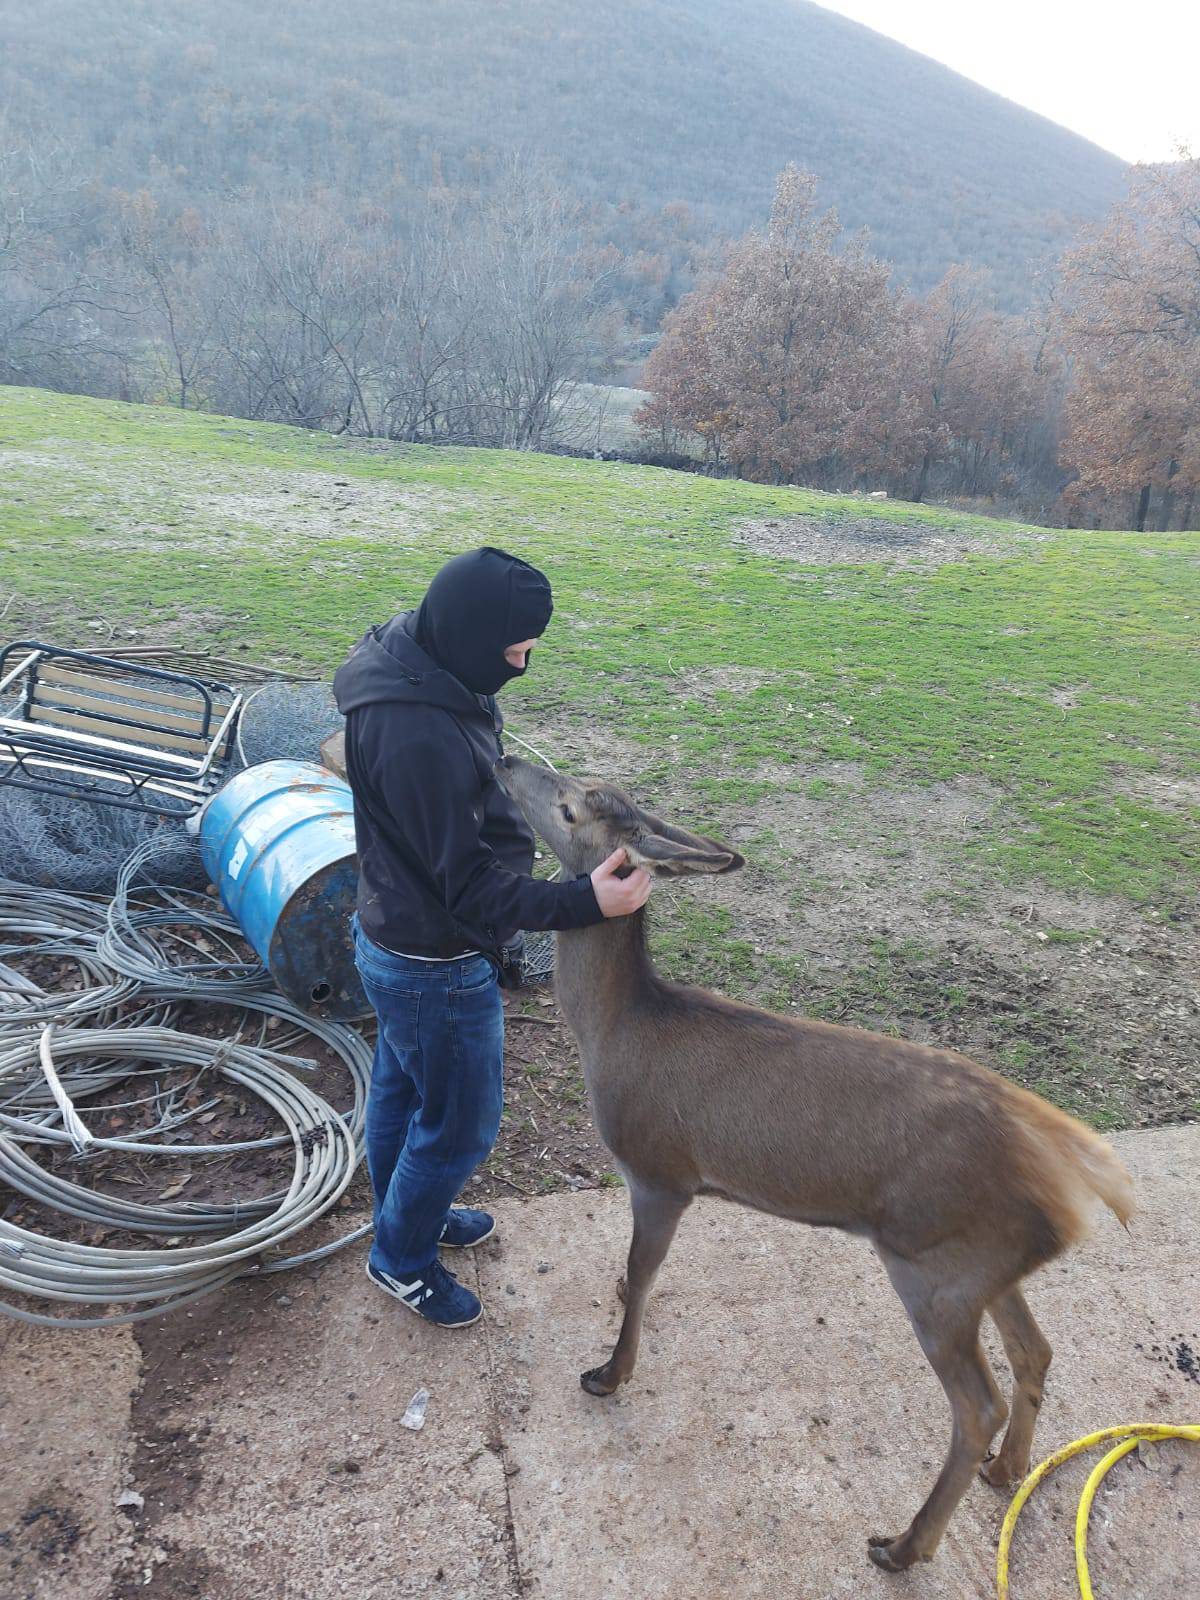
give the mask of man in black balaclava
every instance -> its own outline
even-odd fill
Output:
[[[494,1231],[491,1216],[450,1204],[495,1143],[502,1107],[503,1011],[498,982],[506,948],[520,931],[578,927],[636,910],[649,897],[650,877],[640,869],[621,879],[626,857],[619,851],[593,873],[566,883],[532,879],[533,839],[521,815],[491,775],[501,751],[502,722],[493,697],[505,683],[521,675],[553,612],[550,585],[541,571],[490,546],[453,559],[437,573],[420,607],[369,631],[334,677],[335,695],[346,720],[346,766],[354,798],[359,870],[356,939],[357,970],[380,1023],[366,1117],[366,1150],[374,1194],[375,1238],[366,1269],[373,1282],[433,1323],[466,1326],[480,1316],[479,1300],[440,1264],[437,1249],[473,1247]]]

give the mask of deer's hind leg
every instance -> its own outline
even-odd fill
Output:
[[[625,1310],[619,1337],[608,1362],[581,1375],[581,1385],[589,1393],[599,1396],[609,1395],[630,1378],[634,1370],[645,1309],[656,1273],[667,1253],[680,1220],[692,1197],[649,1186],[631,1176],[628,1180],[633,1217],[633,1232],[629,1252],[624,1296]]]
[[[999,1451],[981,1470],[982,1478],[995,1487],[1006,1487],[1021,1481],[1028,1472],[1036,1420],[1052,1355],[1052,1349],[1031,1313],[1019,1287],[1015,1286],[990,1304],[988,1310],[1000,1334],[1014,1378],[1013,1399],[1010,1422]]]
[[[932,1557],[953,1513],[978,1470],[993,1437],[1008,1412],[979,1343],[979,1327],[988,1297],[982,1286],[973,1291],[969,1272],[962,1271],[961,1263],[907,1262],[880,1248],[881,1255],[924,1352],[945,1391],[953,1415],[950,1449],[931,1493],[905,1532],[895,1538],[875,1537],[868,1540],[870,1558],[885,1571],[899,1571]]]

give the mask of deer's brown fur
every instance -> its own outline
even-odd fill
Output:
[[[866,1032],[770,1013],[660,978],[646,949],[644,913],[558,935],[557,984],[560,1002],[577,1039],[597,1126],[628,1182],[634,1220],[622,1330],[610,1359],[581,1378],[592,1394],[609,1394],[632,1375],[648,1292],[685,1208],[696,1195],[716,1195],[780,1217],[862,1234],[874,1244],[950,1402],[953,1424],[949,1456],[929,1497],[903,1535],[869,1540],[871,1559],[889,1571],[929,1558],[1007,1413],[978,1341],[985,1309],[999,1329],[1014,1376],[1012,1416],[999,1452],[983,1471],[990,1483],[1007,1485],[1025,1474],[1050,1351],[1021,1294],[1020,1280],[1079,1239],[1094,1195],[1125,1221],[1133,1208],[1131,1180],[1108,1145],[1074,1119],[964,1056]],[[744,864],[735,851],[643,812],[611,785],[570,779],[511,757],[501,761],[496,774],[569,873],[588,871],[621,845],[631,861],[662,875],[732,871]]]

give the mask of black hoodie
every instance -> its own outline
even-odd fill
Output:
[[[602,920],[588,876],[560,884],[532,879],[533,839],[521,815],[491,774],[499,754],[502,722],[490,692],[520,672],[504,662],[504,648],[540,634],[551,614],[549,585],[537,570],[498,550],[484,549],[452,561],[436,577],[421,608],[370,630],[335,675],[334,691],[346,724],[346,767],[354,798],[359,870],[357,907],[362,930],[375,942],[394,951],[444,959],[475,948],[498,960],[500,948],[519,930],[573,928]]]

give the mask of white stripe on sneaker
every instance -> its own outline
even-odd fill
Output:
[[[415,1309],[433,1294],[433,1287],[420,1278],[406,1284],[380,1269],[374,1269],[377,1276],[387,1284],[394,1294],[408,1305]]]

